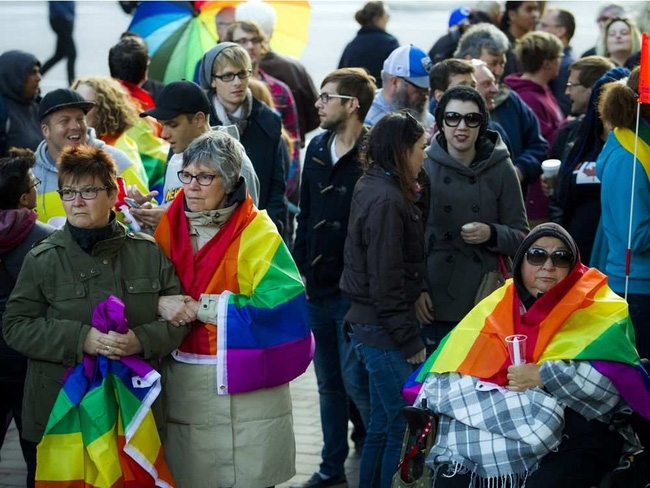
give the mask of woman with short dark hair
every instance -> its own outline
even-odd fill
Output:
[[[152,411],[158,426],[162,420],[161,402],[154,402],[160,389],[160,376],[156,371],[161,359],[177,347],[189,330],[173,326],[158,317],[158,300],[160,296],[181,293],[181,288],[173,267],[150,236],[131,232],[117,220],[114,209],[117,191],[117,165],[104,150],[88,146],[69,146],[61,152],[58,168],[58,191],[67,218],[65,226],[34,246],[28,253],[4,314],[3,332],[8,345],[29,358],[25,389],[22,438],[36,445],[49,433],[51,428],[74,446],[67,450],[52,449],[52,437],[40,447],[37,477],[40,481],[63,480],[75,483],[91,482],[84,477],[95,471],[124,479],[122,465],[109,467],[89,455],[90,440],[75,436],[75,423],[61,413],[67,404],[66,414],[78,407],[67,395],[73,390],[75,401],[83,402],[86,391],[79,385],[88,380],[88,392],[100,384],[97,374],[108,370],[114,373],[128,360],[145,360],[149,365],[140,363],[140,372],[146,373],[152,389],[147,400],[137,397],[129,405],[142,401],[137,413],[141,423],[129,435],[145,432],[152,454],[160,444],[153,421],[145,421]],[[127,430],[128,419],[120,418],[123,424],[117,425],[115,405],[107,401],[118,397],[112,391],[93,405],[93,417],[86,419],[91,423],[100,417],[105,420],[90,429],[105,439],[110,458],[133,460],[154,477],[150,482],[165,480],[168,472],[163,457],[131,456],[118,443],[119,429]],[[119,327],[110,328],[114,323],[99,324],[96,311],[117,298],[121,304],[122,318]],[[134,386],[137,379],[130,370],[119,369],[127,384]],[[79,382],[68,383],[66,379],[80,369]],[[65,426],[58,423],[63,418],[69,419]],[[148,390],[138,388],[142,395]]]
[[[428,292],[418,304],[418,317],[424,325],[423,329],[430,351],[465,315],[475,304],[480,283],[486,273],[502,269],[507,257],[512,257],[528,230],[525,211],[519,183],[508,150],[498,133],[487,129],[489,115],[483,98],[479,92],[469,87],[456,87],[445,92],[435,110],[436,123],[440,130],[428,149],[424,167],[431,184],[430,211],[425,230],[427,255],[428,281]]]

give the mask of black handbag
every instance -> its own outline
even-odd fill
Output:
[[[392,479],[391,488],[431,488],[433,481],[433,473],[430,467],[426,465],[425,460],[435,439],[436,425],[436,418],[434,413],[426,407],[426,399],[423,399],[421,407],[407,406],[402,411],[407,420],[407,425],[400,458],[397,470]]]

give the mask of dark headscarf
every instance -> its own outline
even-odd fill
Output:
[[[572,253],[574,258],[569,271],[571,271],[579,261],[579,251],[576,243],[572,236],[561,226],[555,223],[542,223],[534,228],[523,241],[517,251],[513,260],[513,278],[517,291],[519,297],[527,309],[533,304],[538,297],[533,297],[528,291],[524,285],[521,273],[521,269],[526,253],[537,240],[543,237],[555,237],[562,241],[565,245]]]

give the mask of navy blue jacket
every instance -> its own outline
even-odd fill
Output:
[[[368,70],[371,75],[375,77],[377,88],[382,88],[381,73],[385,59],[390,55],[392,51],[399,47],[399,43],[396,38],[382,29],[374,27],[363,27],[358,31],[357,35],[346,47],[339,63],[339,68],[350,67],[362,67]]]
[[[286,218],[286,206],[284,196],[286,187],[285,174],[286,152],[283,147],[284,143],[281,136],[281,118],[265,105],[253,98],[252,110],[244,133],[240,135],[240,141],[252,163],[259,180],[260,189],[259,200],[259,209],[266,209],[282,235]],[[212,125],[225,125],[219,119],[211,103],[210,121]],[[215,94],[214,90],[209,90],[208,95],[210,101]]]
[[[534,113],[516,93],[508,88],[504,88],[509,92],[505,100],[496,107],[491,113],[492,119],[501,125],[509,137],[510,143],[511,156],[515,167],[519,168],[524,176],[523,186],[534,183],[542,173],[541,162],[546,158],[548,147],[547,141],[541,136],[539,123]]]
[[[368,131],[364,129],[355,146],[338,160],[336,165],[332,165],[330,147],[334,133],[329,131],[320,134],[313,139],[307,148],[302,175],[300,202],[300,212],[297,218],[297,232],[293,252],[294,259],[302,275],[306,277],[307,294],[312,298],[330,296],[339,293],[339,280],[343,270],[343,253],[347,230],[353,190],[362,173],[358,158],[358,143]]]

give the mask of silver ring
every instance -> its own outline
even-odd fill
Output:
[[[179,320],[179,324],[183,325],[185,323],[184,320],[180,319],[182,320]]]
[[[113,350],[113,348],[109,346],[107,346],[107,352],[110,354],[112,354]]]

